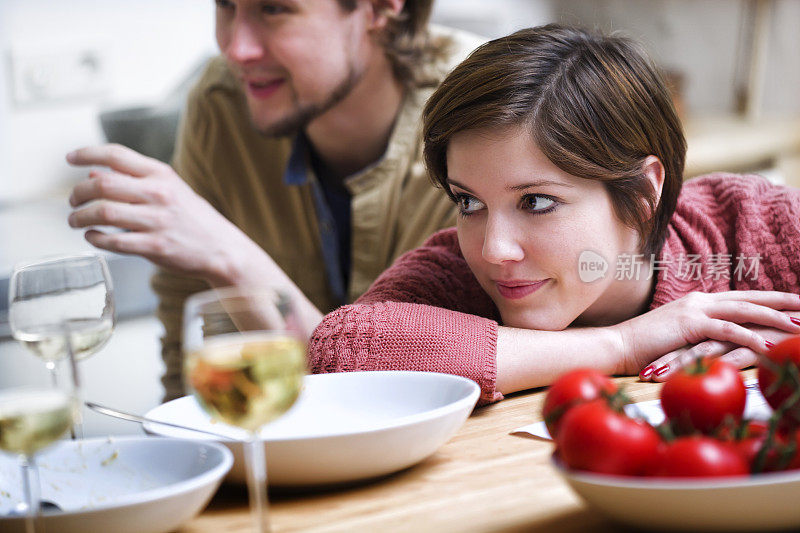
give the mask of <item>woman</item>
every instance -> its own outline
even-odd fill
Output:
[[[663,379],[697,355],[722,356],[743,368],[783,336],[799,334],[800,212],[800,194],[753,176],[711,175],[682,184],[686,140],[662,79],[644,53],[627,38],[601,36],[556,24],[522,31],[484,44],[450,74],[428,102],[424,114],[425,161],[432,177],[459,206],[458,227],[434,234],[424,246],[399,258],[357,302],[328,314],[313,334],[308,352],[313,372],[391,369],[442,371],[467,376],[482,386],[482,403],[502,399],[502,394],[548,384],[571,367],[592,366],[610,374],[639,374],[644,379]]]

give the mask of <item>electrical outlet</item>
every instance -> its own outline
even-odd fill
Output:
[[[49,51],[12,50],[11,63],[13,86],[13,97],[16,104],[24,105],[75,100],[101,96],[109,91],[110,85],[106,58],[99,47],[64,47]]]

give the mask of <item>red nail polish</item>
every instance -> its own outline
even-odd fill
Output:
[[[790,319],[794,324],[799,325],[800,325],[800,319],[799,319],[795,317],[790,317]]]
[[[770,348],[774,347],[774,343],[773,343],[769,341],[765,341],[765,344],[768,349],[772,349]]]
[[[655,370],[655,376],[660,376],[667,372],[669,369],[669,365],[665,365]]]
[[[640,379],[644,380],[648,378],[654,371],[655,370],[654,365],[650,365],[643,369],[640,373]]]

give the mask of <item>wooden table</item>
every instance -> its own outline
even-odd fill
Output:
[[[325,491],[290,493],[271,493],[271,516],[273,531],[356,532],[415,531],[550,531],[554,532],[619,531],[621,527],[586,508],[550,465],[551,442],[508,434],[513,429],[539,420],[545,393],[542,388],[534,391],[511,395],[501,402],[477,409],[453,438],[428,459],[406,470],[370,483]],[[250,519],[245,488],[225,485],[201,515],[181,529],[182,533],[250,532]],[[661,385],[640,382],[634,377],[618,378],[634,401],[656,399]],[[753,377],[755,370],[745,371],[745,377]]]

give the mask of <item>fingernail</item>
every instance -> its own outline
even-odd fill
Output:
[[[69,152],[66,156],[66,158],[68,162],[72,162],[74,159],[76,155],[76,151],[71,151],[73,152]]]
[[[790,317],[790,319],[794,324],[799,325],[800,325],[800,319],[799,319],[795,317]]]
[[[665,365],[655,370],[655,376],[660,376],[667,372],[669,369],[669,365]]]
[[[641,371],[639,376],[642,380],[646,379],[653,373],[655,369],[654,365],[650,365]]]
[[[770,348],[774,347],[774,343],[773,343],[769,341],[765,341],[765,344],[768,349],[772,349]]]

